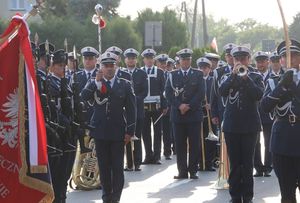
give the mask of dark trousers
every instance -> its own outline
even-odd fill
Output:
[[[162,135],[161,130],[161,119],[154,127],[154,139],[153,146],[154,146],[152,150],[152,145],[151,128],[151,124],[155,122],[159,117],[161,113],[159,112],[161,111],[146,111],[145,113],[144,124],[142,132],[142,134],[145,150],[146,155],[145,158],[149,160],[160,160],[161,156],[161,139]]]
[[[164,155],[166,156],[170,156],[172,152],[171,150],[172,138],[172,133],[173,133],[171,124],[170,119],[170,117],[167,113],[162,119],[163,138],[164,150]]]
[[[137,119],[136,123],[136,127],[135,136],[140,139],[139,140],[135,140],[134,143],[134,149],[133,154],[134,166],[137,167],[141,165],[142,161],[142,154],[141,137],[141,132],[143,128],[143,118],[140,119]],[[133,167],[132,154],[132,150],[131,143],[130,143],[126,145],[126,152],[127,166],[128,168],[132,168]]]
[[[176,139],[177,164],[179,175],[185,175],[189,172],[192,173],[196,173],[197,171],[197,167],[199,160],[200,138],[201,122],[190,122],[188,123],[174,123],[174,127],[175,131],[174,131]],[[187,141],[189,145],[189,159],[187,164],[187,162]]]
[[[53,202],[65,202],[68,183],[69,180],[72,172],[74,162],[76,154],[75,148],[74,151],[67,152],[63,152],[63,154],[60,158],[60,162],[59,167],[56,172],[55,170],[57,180],[55,185],[53,186],[57,188],[55,191],[55,201]],[[76,146],[77,135],[73,137],[68,137],[68,143],[74,146]],[[75,135],[76,133],[77,132],[73,129],[69,129],[72,133],[70,134]]]
[[[297,187],[298,187],[300,191],[300,157],[293,157],[276,154],[273,154],[273,162],[274,170],[278,179],[279,184],[282,198],[281,201],[283,203],[296,203],[296,191]]]
[[[209,140],[206,139],[209,133],[208,122],[207,118],[204,118],[203,123],[203,128],[204,144],[205,162],[205,167],[212,167],[213,165],[213,161],[216,156],[216,147],[217,141],[213,141]],[[202,148],[202,140],[200,136],[201,143],[200,146],[200,154],[199,161],[201,167],[203,163]]]
[[[272,123],[268,124],[263,124],[263,128],[264,144],[265,151],[264,164],[262,163],[260,138],[260,134],[258,134],[258,138],[257,143],[255,149],[255,155],[254,162],[254,166],[257,172],[271,172],[272,170],[272,155],[269,150],[270,142],[271,135]]]
[[[252,199],[254,194],[253,189],[253,168],[255,144],[256,144],[258,136],[257,137],[258,133],[249,133],[245,134],[237,133],[232,133],[224,132],[230,164],[229,185],[229,192],[234,202],[240,202],[242,198],[244,202]]]
[[[118,141],[102,140],[99,139],[95,140],[96,150],[98,161],[100,173],[100,179],[102,186],[102,197],[103,201],[119,201],[120,199],[124,184],[124,174],[123,170],[124,162],[124,141]]]

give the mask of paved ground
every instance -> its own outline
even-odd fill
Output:
[[[172,161],[163,161],[163,165],[153,165],[143,166],[142,171],[140,172],[125,172],[125,184],[121,201],[123,203],[222,203],[227,202],[230,198],[227,190],[218,190],[214,189],[214,185],[217,179],[217,172],[199,172],[199,180],[174,180],[173,176],[177,174],[176,163],[175,161],[176,157],[174,156]],[[280,197],[277,179],[273,173],[272,177],[266,178],[265,177],[259,178],[255,178],[255,197],[254,202],[257,203],[264,203],[262,202],[273,203],[280,202]],[[69,193],[67,195],[68,199],[67,200],[68,203],[90,203],[94,202],[98,203],[102,203],[101,198],[101,190],[87,191],[74,191],[70,189]]]

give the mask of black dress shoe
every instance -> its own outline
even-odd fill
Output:
[[[127,172],[133,171],[133,168],[126,167],[125,169],[124,167],[124,171],[129,171]]]
[[[152,164],[161,165],[163,163],[159,160],[154,160]]]
[[[228,202],[231,203],[242,203],[242,200],[240,199],[232,199]]]
[[[153,162],[153,160],[151,159],[147,159],[147,158],[141,163],[144,165],[152,164]]]
[[[165,158],[167,160],[172,160],[171,156],[170,155],[166,155]]]
[[[140,166],[135,166],[135,169],[133,170],[137,171],[141,171],[141,170]]]
[[[264,172],[264,177],[270,177],[271,176],[270,172]]]
[[[209,171],[212,172],[217,170],[212,167],[208,167],[204,169],[206,170],[204,171]]]
[[[180,175],[174,176],[174,179],[188,179],[188,175],[186,174],[178,174]]]
[[[264,175],[263,172],[257,172],[252,176],[255,177],[262,177]]]
[[[117,200],[113,200],[113,201],[110,202],[112,203],[117,203],[121,202]]]
[[[197,173],[190,173],[190,179],[198,179],[199,177],[195,174]]]

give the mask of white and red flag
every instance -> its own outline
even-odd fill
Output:
[[[216,37],[214,37],[210,45],[210,47],[214,50],[215,50],[216,53],[218,53],[218,47]]]
[[[52,202],[53,198],[53,191],[48,168],[47,147],[47,142],[44,118],[39,97],[37,84],[29,36],[29,31],[26,21],[20,16],[16,15],[12,19],[8,27],[0,37],[0,203],[25,202],[25,203],[48,202]]]

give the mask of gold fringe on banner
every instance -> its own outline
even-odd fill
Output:
[[[28,187],[36,190],[45,193],[45,194],[44,198],[39,202],[44,203],[51,203],[54,199],[54,194],[53,190],[52,185],[43,181],[38,180],[38,179],[27,176],[28,167],[26,157],[26,145],[25,141],[26,137],[25,130],[25,101],[26,97],[25,92],[25,70],[24,57],[20,49],[19,54],[19,61],[18,76],[19,80],[18,89],[19,111],[19,130],[20,150],[22,166],[20,169],[19,174],[19,178],[20,182]],[[41,173],[42,172],[46,173],[47,171],[47,167],[45,166],[37,166],[37,168],[32,169],[37,170]]]

